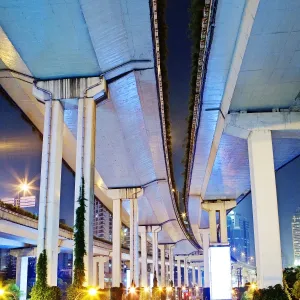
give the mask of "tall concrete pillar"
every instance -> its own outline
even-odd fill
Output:
[[[97,285],[100,289],[104,289],[105,287],[105,274],[104,269],[105,271],[104,265],[109,259],[109,257],[107,256],[102,256],[98,257],[94,257],[93,262],[94,260],[93,275],[93,286],[97,287]]]
[[[59,101],[52,101],[50,100],[45,103],[44,129],[43,136],[42,161],[41,168],[40,194],[39,207],[38,233],[37,252],[38,257],[45,248],[47,255],[47,266],[48,284],[51,286],[57,286],[58,250],[59,221],[60,209],[60,199],[61,177],[63,138],[63,107]]]
[[[138,200],[139,199],[135,198],[131,200],[130,201],[130,283],[133,280],[136,286],[139,286],[140,281],[139,278],[139,245],[138,224]]]
[[[224,207],[222,210],[221,208],[219,212],[220,216],[220,229],[221,243],[226,244],[228,243],[227,221],[227,217],[226,210]]]
[[[209,288],[210,286],[210,282],[209,263],[209,253],[210,239],[209,241],[210,236],[210,232],[209,228],[205,229],[200,229],[200,233],[202,237],[203,252],[204,264],[204,288]]]
[[[208,211],[209,215],[210,235],[210,241],[213,245],[213,243],[218,243],[217,230],[216,216],[216,212],[220,212],[220,227],[221,243],[226,244],[228,244],[227,225],[227,218],[226,214],[227,210],[234,208],[236,205],[236,201],[234,200],[219,200],[215,201],[203,201],[202,204],[202,208],[207,211]]]
[[[264,288],[278,284],[282,284],[282,270],[281,249],[277,199],[273,152],[271,131],[267,130],[251,131],[248,140],[248,147],[251,183],[252,203],[253,210],[254,230],[256,259],[257,273],[257,279],[259,288]]]
[[[118,199],[114,199],[113,202],[113,241],[112,246],[113,250],[112,261],[112,287],[119,287],[121,282],[121,218],[122,200]]]
[[[217,229],[216,214],[216,210],[209,210],[209,217],[210,235],[210,239],[212,243],[216,243],[218,242],[217,235]]]
[[[155,270],[157,276],[158,282],[160,282],[159,277],[159,273],[158,256],[158,233],[161,229],[161,226],[152,226],[152,257],[153,261],[152,270],[153,275]]]
[[[26,300],[27,298],[27,289],[28,269],[28,257],[17,257],[16,272],[16,283],[19,287],[21,292],[20,300]]]
[[[148,287],[147,265],[147,230],[146,226],[141,226],[140,225],[139,230],[141,237],[141,287]]]
[[[181,259],[179,258],[177,258],[177,287],[181,287],[182,286],[181,277]]]
[[[198,266],[198,287],[202,287],[202,271],[200,266]]]
[[[188,273],[189,268],[188,267],[187,256],[184,260],[184,284],[187,288],[189,286]]]
[[[175,245],[170,245],[169,250],[169,263],[170,277],[170,281],[172,281],[174,286],[175,286],[174,277],[174,256],[173,252]]]
[[[195,266],[192,266],[192,284],[193,286],[196,285],[196,277],[195,270]]]
[[[59,210],[63,135],[63,110],[59,101],[51,101],[52,98],[62,101],[73,99],[79,99],[78,104],[78,121],[76,167],[75,192],[75,209],[76,211],[79,192],[82,176],[85,180],[86,198],[85,232],[86,242],[85,240],[87,254],[85,258],[86,280],[90,284],[92,280],[93,250],[92,246],[93,232],[94,174],[95,130],[95,114],[96,108],[94,100],[107,99],[107,86],[104,77],[90,77],[88,78],[78,78],[40,81],[35,82],[33,86],[33,93],[36,98],[45,103],[45,117],[40,191],[39,220],[38,255],[46,248],[48,263],[48,281],[49,285],[57,285],[57,279],[58,242],[59,222]]]
[[[78,99],[78,113],[77,136],[76,165],[75,188],[74,211],[74,225],[76,221],[76,211],[78,207],[78,200],[82,183],[82,178],[84,178],[85,186],[85,203],[86,207],[85,220],[85,238],[86,254],[84,258],[85,272],[85,278],[87,285],[92,285],[93,265],[93,234],[94,200],[94,182],[95,160],[95,142],[96,120],[96,105],[94,99]]]
[[[165,256],[165,245],[160,245],[159,247],[161,251],[161,273],[160,286],[165,287],[166,285],[166,273]]]

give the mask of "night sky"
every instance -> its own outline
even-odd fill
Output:
[[[168,69],[170,85],[170,106],[172,126],[173,156],[175,177],[178,189],[181,190],[183,182],[182,172],[183,168],[182,161],[184,150],[182,146],[187,127],[185,119],[188,114],[189,87],[191,64],[191,43],[188,37],[188,24],[189,20],[188,7],[189,0],[168,0],[167,21],[169,29],[168,36],[168,47],[169,51],[168,62]],[[35,179],[34,186],[38,189],[32,192],[38,197],[42,142],[38,132],[32,130],[32,126],[21,117],[21,112],[7,100],[0,91],[0,198],[16,196],[16,188],[12,185],[18,183],[18,179],[28,177],[29,181]],[[282,249],[285,265],[293,264],[293,253],[291,235],[291,222],[292,216],[300,204],[300,179],[300,158],[276,172],[279,209]],[[61,218],[66,219],[67,224],[72,225],[73,217],[74,183],[74,175],[63,163],[62,174],[61,197]],[[253,246],[253,224],[252,217],[251,194],[236,209],[249,220]],[[37,208],[33,211],[38,212]]]
[[[185,0],[169,0],[168,3],[167,14],[168,34],[168,38],[167,42],[169,51],[168,56],[168,73],[170,94],[169,94],[172,129],[173,161],[176,184],[179,191],[181,191],[183,186],[183,177],[181,174],[184,169],[183,164],[181,163],[184,153],[183,141],[186,135],[187,127],[186,117],[188,116],[188,111],[189,87],[191,72],[191,42],[188,36],[189,15],[188,10],[189,1]]]

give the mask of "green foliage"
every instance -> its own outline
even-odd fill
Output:
[[[67,300],[72,300],[76,298],[77,300],[84,299],[86,296],[85,289],[83,285],[85,278],[84,255],[86,254],[85,239],[84,227],[86,207],[85,204],[86,199],[85,198],[85,193],[84,178],[82,178],[82,182],[79,195],[78,202],[78,206],[76,210],[76,219],[74,229],[74,279],[73,283],[67,290]]]
[[[37,268],[37,279],[36,283],[32,289],[31,294],[31,300],[60,300],[61,298],[61,292],[59,288],[54,286],[55,287],[49,287],[47,283],[47,257],[46,250],[43,250],[38,259]]]
[[[297,299],[300,299],[300,280],[298,280],[294,283],[292,291],[293,296]]]
[[[84,227],[86,207],[85,204],[86,198],[85,200],[85,195],[84,178],[82,178],[82,184],[80,188],[80,192],[78,202],[79,206],[76,210],[76,218],[74,232],[74,254],[75,258],[74,263],[74,281],[73,283],[75,287],[82,287],[85,280],[84,254],[86,256],[85,236]]]
[[[45,294],[45,299],[50,300],[60,300],[62,296],[61,291],[58,286],[53,286],[51,287],[47,287]]]
[[[21,292],[18,286],[16,285],[15,280],[11,280],[11,279],[3,282],[3,286],[4,286],[7,293],[6,294],[4,299],[8,300],[12,300],[19,299],[20,295],[21,297]],[[0,299],[2,299],[1,296]]]
[[[241,300],[252,300],[253,298],[253,296],[254,290],[249,287],[248,290],[243,293]]]
[[[23,209],[10,204],[5,203],[0,200],[0,207],[4,208],[17,213],[30,218],[37,220],[39,218],[36,215],[29,212]]]
[[[79,300],[84,299],[84,295],[82,292],[82,296],[79,296],[81,292],[81,289],[77,287],[76,288],[73,284],[69,286],[67,290],[67,300],[73,300],[77,297],[78,297],[77,299]]]
[[[0,207],[4,208],[19,214],[23,216],[28,217],[32,219],[38,220],[38,216],[19,207],[17,207],[13,205],[5,203],[0,200]],[[73,232],[73,228],[65,224],[61,223],[60,222],[59,227],[68,231]]]
[[[289,300],[283,288],[280,284],[278,284],[273,287],[269,287],[265,289],[261,289],[256,291],[254,291],[253,298],[253,300]]]

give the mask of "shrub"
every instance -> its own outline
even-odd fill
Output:
[[[49,287],[47,283],[47,257],[46,252],[47,251],[43,250],[39,257],[37,265],[37,279],[36,283],[32,289],[31,294],[31,300],[60,300],[61,298],[61,292],[59,288],[55,286],[53,287]]]
[[[45,294],[46,294],[45,296],[45,300],[60,300],[62,296],[61,294],[61,290],[56,286],[51,286],[53,287],[47,287],[47,290]]]
[[[21,292],[19,288],[16,284],[14,280],[6,280],[8,281],[4,281],[3,284],[5,286],[5,290],[8,292],[5,296],[5,299],[10,300],[20,299],[18,298],[21,296]]]
[[[293,296],[297,299],[300,299],[300,280],[297,280],[294,284],[292,291]]]
[[[271,286],[267,288],[254,291],[253,298],[253,300],[289,300],[283,288],[280,284],[278,284],[273,287],[271,287]]]

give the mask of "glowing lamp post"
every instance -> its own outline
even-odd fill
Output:
[[[0,291],[0,297],[2,298],[3,296],[3,299],[5,295],[8,295],[13,296],[14,299],[17,300],[16,296],[12,293],[8,291],[6,291],[6,290],[1,288]]]
[[[74,300],[80,299],[79,298],[80,296],[84,294],[87,294],[88,296],[95,297],[99,294],[98,293],[97,289],[96,289],[92,287],[87,290],[83,291],[78,294]]]

